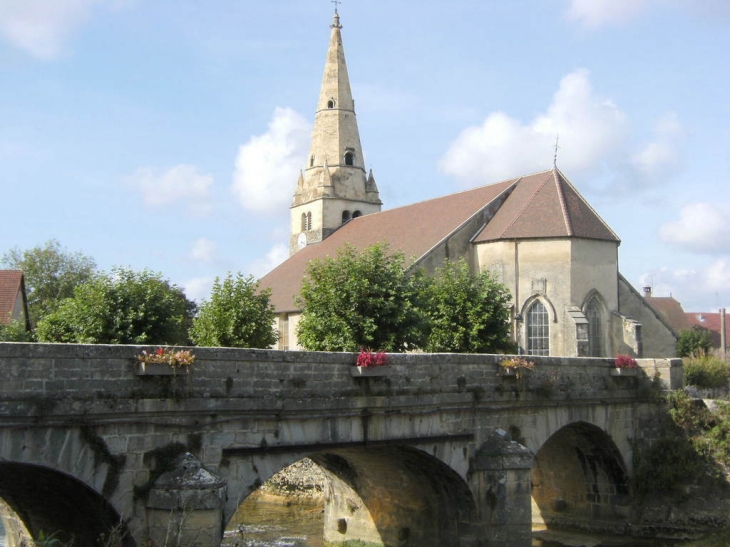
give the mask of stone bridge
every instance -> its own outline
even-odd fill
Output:
[[[24,539],[54,532],[75,537],[77,547],[95,546],[100,535],[121,522],[128,532],[123,546],[173,545],[164,539],[176,533],[185,539],[174,545],[217,546],[228,522],[243,500],[276,472],[306,456],[318,463],[326,477],[324,538],[332,545],[431,546],[530,546],[531,520],[541,518],[548,526],[577,526],[593,529],[615,529],[624,525],[631,500],[632,448],[655,437],[660,406],[655,396],[657,389],[682,385],[682,368],[679,360],[641,360],[637,376],[616,376],[611,359],[533,358],[536,369],[520,378],[503,375],[499,355],[393,354],[387,367],[358,370],[354,354],[231,349],[193,348],[197,358],[190,373],[138,368],[139,347],[0,343],[0,511],[12,547]]]

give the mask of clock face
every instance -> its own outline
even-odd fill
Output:
[[[299,249],[303,249],[307,244],[307,239],[306,234],[302,232],[302,233],[299,234],[297,242],[298,244]]]

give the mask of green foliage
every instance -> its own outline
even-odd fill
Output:
[[[680,357],[698,356],[709,352],[712,347],[712,340],[709,330],[694,325],[691,329],[687,329],[680,331],[680,336],[678,341],[677,350]]]
[[[24,321],[16,320],[0,326],[0,342],[29,342],[33,341],[33,336],[32,332],[27,331]]]
[[[302,317],[298,326],[298,341],[305,349],[323,351],[357,351],[363,348],[380,351],[396,352],[418,347],[422,344],[425,318],[419,310],[417,301],[423,279],[421,274],[408,275],[405,269],[405,257],[401,252],[390,253],[387,244],[377,244],[360,252],[348,244],[340,249],[336,258],[327,258],[310,261],[297,302],[302,307]]]
[[[20,270],[24,272],[31,324],[35,325],[45,316],[55,311],[64,299],[72,296],[75,287],[91,278],[96,268],[94,260],[80,253],[71,253],[62,248],[57,240],[49,240],[44,245],[21,251],[17,247],[4,254],[0,262],[5,268]]]
[[[719,480],[723,485],[725,481],[723,469],[730,465],[730,405],[724,404],[710,412],[701,400],[692,399],[683,391],[675,391],[667,395],[668,421],[664,425],[661,437],[642,453],[635,467],[634,486],[638,494],[645,495],[655,492],[666,492],[677,491],[684,485],[703,480]]]
[[[719,388],[728,387],[728,382],[730,378],[730,372],[726,363],[722,360],[709,355],[701,355],[697,357],[685,359],[684,365],[685,383],[700,388]]]
[[[277,334],[274,328],[275,311],[270,302],[270,290],[258,291],[258,282],[251,276],[245,278],[239,273],[234,277],[229,272],[225,279],[215,278],[210,298],[202,303],[198,314],[193,321],[190,336],[194,343],[201,346],[268,348],[277,341]]]
[[[429,333],[425,348],[426,352],[493,353],[515,352],[516,348],[510,336],[509,307],[511,296],[507,288],[495,281],[488,272],[472,275],[466,262],[462,259],[457,262],[446,261],[425,284],[423,299],[423,310],[429,320]]]
[[[187,300],[182,290],[161,277],[161,274],[146,270],[139,272],[117,267],[108,274],[98,274],[85,283],[77,286],[72,297],[64,300],[56,311],[42,319],[37,327],[37,335],[40,342],[182,345],[188,344],[187,334],[190,319],[195,309],[195,304]]]

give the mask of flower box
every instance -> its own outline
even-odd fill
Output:
[[[379,377],[386,376],[390,375],[390,367],[383,366],[367,367],[358,366],[350,367],[350,373],[352,377]]]
[[[140,376],[168,376],[175,375],[181,372],[175,369],[167,363],[155,363],[137,362],[135,365],[135,375]]]
[[[610,374],[612,376],[636,377],[638,373],[638,368],[626,368],[616,367],[611,369]]]

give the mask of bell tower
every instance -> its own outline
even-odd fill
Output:
[[[353,100],[342,42],[340,16],[335,8],[329,45],[313,129],[309,154],[305,168],[299,176],[291,208],[290,256],[310,244],[319,243],[352,218],[380,211],[382,204],[372,171],[368,173],[365,168]]]

